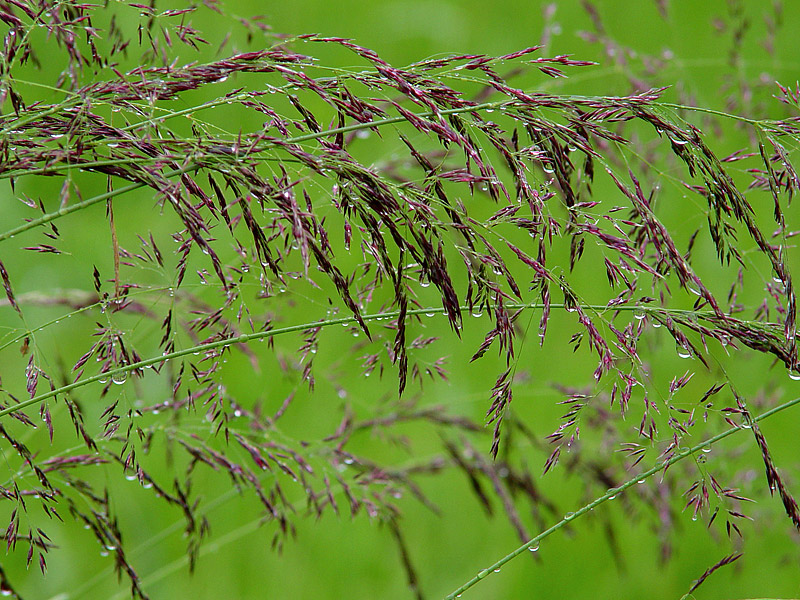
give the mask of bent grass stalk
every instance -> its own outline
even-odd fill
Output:
[[[146,186],[146,182],[137,182],[59,209],[0,234],[0,243],[16,235],[103,201]],[[407,116],[395,116],[363,123],[358,123],[287,138],[283,141],[287,144],[297,143],[394,124],[406,122]],[[441,110],[436,113],[429,111],[414,114],[419,118],[427,118],[439,115],[443,116],[490,110],[501,110],[505,107],[513,107],[518,101],[508,101],[480,103],[466,107]],[[687,105],[667,103],[653,103],[657,106],[662,106],[670,108],[706,112],[756,125],[769,123],[765,120],[754,120],[721,111],[711,111]],[[211,107],[223,104],[228,100],[218,100],[199,106],[150,119],[128,126],[122,130],[132,129],[141,125],[189,113],[200,108]],[[148,162],[152,159],[125,159],[118,161],[99,161],[83,164],[79,163],[67,166],[75,168],[110,165],[137,164],[141,162]],[[164,173],[163,177],[168,178],[202,168],[200,165],[190,164],[181,168]],[[33,117],[21,120],[17,125],[24,124],[42,116],[57,112],[63,105],[58,105]],[[577,103],[593,101],[597,98],[587,96],[564,96]],[[267,144],[267,148],[255,148],[248,154],[253,154],[274,149],[276,144]],[[51,170],[47,167],[21,173],[26,175],[47,172]],[[1,174],[0,178],[12,177],[17,174]],[[0,130],[0,134],[10,130]],[[54,165],[53,169],[58,169],[59,165]]]
[[[154,365],[201,352],[274,337],[279,335],[338,325],[358,324],[357,318],[352,316],[293,325],[270,330],[245,334],[209,343],[196,345],[108,370],[43,393],[4,409],[0,411],[0,418],[9,414],[40,403],[45,400],[95,382],[104,382],[116,375],[122,375]],[[612,307],[596,305],[582,305],[588,309],[599,312],[614,311],[632,311],[699,314],[695,311],[634,306],[624,306]],[[361,316],[365,322],[397,318],[401,311],[389,311]],[[446,314],[447,308],[430,308],[410,309],[405,312],[408,316],[419,315]],[[510,309],[535,309],[542,308],[543,304],[535,303],[530,304],[510,303],[505,306]],[[565,309],[564,303],[551,303],[550,308]],[[462,312],[473,310],[471,306],[462,305],[458,308]],[[53,320],[40,328],[58,321],[62,318]],[[76,312],[91,308],[86,307]]]
[[[146,186],[147,182],[136,182],[64,207],[0,234],[0,243],[16,235],[35,228],[72,213],[109,199]],[[389,124],[404,122],[406,118],[401,116],[388,118],[365,123],[360,123],[308,134],[286,138],[285,143],[289,144],[318,139],[332,135],[347,133]],[[439,113],[445,115],[476,111],[492,107],[498,108],[502,105],[512,103],[504,102],[493,102],[464,108],[444,110]],[[184,167],[166,172],[161,176],[169,178],[203,168],[199,165],[190,163]],[[435,116],[433,112],[427,112],[418,114],[419,118]],[[259,152],[274,148],[273,144],[266,148],[252,151]],[[79,168],[85,166],[79,163],[69,166]],[[127,164],[124,160],[114,164]]]
[[[446,596],[443,600],[453,600],[460,597],[465,592],[493,573],[497,573],[503,566],[521,554],[531,549],[536,548],[541,541],[573,521],[612,499],[629,488],[648,479],[657,473],[703,450],[745,428],[742,427],[732,427],[727,430],[713,436],[707,440],[691,447],[676,451],[675,455],[668,459],[660,462],[648,470],[629,480],[617,487],[609,490],[603,495],[572,513],[567,513],[565,517],[548,529],[544,531],[485,569],[480,570],[477,575]],[[766,411],[752,418],[752,422],[759,422],[800,404],[800,397],[796,398]]]

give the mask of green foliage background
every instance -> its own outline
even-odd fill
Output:
[[[391,531],[361,514],[356,518],[300,519],[296,540],[287,542],[279,555],[270,548],[275,525],[254,520],[255,502],[231,492],[227,477],[209,477],[202,503],[209,505],[213,534],[202,550],[196,573],[188,575],[179,513],[167,510],[136,482],[119,481],[117,464],[98,468],[115,497],[131,559],[153,598],[410,598]],[[467,593],[470,598],[554,597],[679,599],[703,571],[729,552],[726,539],[715,540],[702,518],[694,521],[687,510],[668,534],[674,556],[664,563],[655,519],[630,519],[630,503],[642,503],[633,495],[607,504],[544,541],[535,558],[521,557]],[[366,2],[360,0],[271,2],[241,0],[226,7],[242,15],[264,14],[273,31],[349,37],[397,66],[448,53],[505,54],[540,42],[545,4],[533,2],[451,0]],[[688,93],[699,106],[725,110],[720,88],[727,78],[778,80],[789,85],[797,76],[796,32],[800,30],[800,5],[787,4],[772,56],[759,44],[765,33],[762,2],[742,3],[750,23],[738,65],[729,65],[730,32],[716,32],[712,19],[727,15],[730,2],[669,1],[667,18],[660,16],[655,1],[597,2],[609,36],[645,56],[671,52],[675,57],[654,79],[656,84],[674,86],[665,99]],[[438,516],[408,496],[399,500],[407,542],[427,597],[441,597],[520,544],[502,514],[487,519],[461,473],[431,478],[425,490],[442,511]],[[393,377],[363,379],[358,353],[342,353],[349,331],[323,331],[316,366],[319,384],[313,395],[283,375],[268,352],[260,352],[260,371],[234,352],[225,368],[225,385],[233,396],[249,401],[266,398],[265,409],[275,411],[286,394],[297,387],[297,399],[279,426],[288,438],[309,439],[332,431],[342,400],[324,373],[337,374],[357,414],[397,394]],[[798,540],[776,499],[756,505],[754,522],[745,524],[744,558],[709,579],[697,593],[697,598],[800,597]],[[23,555],[9,553],[1,563],[23,598],[125,598],[128,585],[115,586],[110,558],[100,555],[89,533],[54,524],[46,531],[60,548],[49,557],[47,577],[25,569]],[[2,252],[18,293],[75,288],[90,289],[93,263],[107,277],[112,272],[107,225],[101,205],[68,218],[60,248],[73,254],[56,256]],[[582,385],[593,361],[586,353],[573,355],[566,342],[572,330],[564,315],[556,315],[544,349],[531,341],[521,346],[519,361],[531,378],[516,387],[514,411],[539,435],[555,430],[563,411],[551,383]],[[423,406],[443,404],[480,420],[488,407],[489,390],[504,364],[490,352],[480,363],[468,363],[487,329],[475,319],[466,323],[463,342],[459,344],[440,315],[414,333],[441,336],[445,343],[430,350],[430,360],[447,353],[449,382],[409,388]],[[575,32],[593,29],[589,18],[578,2],[559,2],[552,21],[559,27],[544,55],[569,54],[601,65],[571,72],[569,79],[531,78],[529,87],[562,94],[624,95],[630,93],[625,75],[599,45],[586,42]],[[771,371],[768,358],[745,355],[719,358],[740,391],[751,397],[767,393],[789,399],[798,390],[780,368]],[[706,221],[695,199],[687,197],[677,186],[664,183],[658,214],[684,240]],[[562,513],[574,510],[604,490],[587,489],[580,476],[559,467],[536,482]],[[762,425],[776,460],[793,484],[799,471],[796,414]],[[84,349],[70,347],[70,340],[93,326],[88,315],[49,327],[36,337],[41,354],[73,363]],[[406,432],[418,453],[414,458],[376,436],[365,435],[354,443],[397,463],[429,457],[439,449],[426,425],[409,425]],[[133,194],[115,205],[117,221],[122,225],[146,218],[155,235],[173,230],[172,214],[157,215],[146,192]],[[191,20],[210,42],[209,60],[226,31],[234,31],[229,51],[247,50],[235,21],[200,11]],[[766,488],[757,447],[743,434],[723,443],[742,444],[743,492]],[[682,366],[670,346],[653,338],[653,380],[667,382]],[[747,132],[730,120],[714,139],[713,150],[721,157],[748,145]],[[1,194],[3,231],[28,215],[5,181]],[[17,192],[44,198],[57,196],[61,181],[27,178],[17,183]],[[325,317],[326,306],[309,292],[291,316],[311,321]],[[321,45],[313,49],[324,65],[352,66],[353,56]],[[26,308],[27,325],[32,328],[64,313],[58,307]],[[694,264],[706,274],[718,268],[711,243],[701,243]],[[118,324],[144,339],[158,337],[157,325],[127,318]],[[24,370],[24,359],[4,351],[2,373],[5,382]],[[605,273],[586,267],[579,285],[586,290],[605,283]],[[147,379],[139,386],[120,393],[145,397],[163,392]],[[0,308],[1,331],[19,331],[10,307]],[[237,115],[220,106],[215,118],[235,133]],[[76,444],[68,426],[57,432],[56,444]],[[364,157],[389,147],[367,140],[362,149]],[[220,95],[219,88],[197,92],[197,103]],[[704,390],[708,382],[700,372],[691,390]],[[542,464],[547,453],[531,453],[530,464]],[[731,169],[743,188],[749,181],[745,173]],[[80,393],[84,406],[91,406],[92,390]],[[136,246],[132,228],[121,246]],[[153,285],[165,285],[164,274],[153,273]],[[31,69],[29,80],[52,81]],[[762,210],[768,217],[770,198],[764,193]],[[127,63],[135,64],[136,48],[131,47]],[[561,515],[543,514],[545,522],[555,522]],[[85,187],[84,196],[105,190]]]

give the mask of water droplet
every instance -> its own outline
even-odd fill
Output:
[[[128,371],[119,371],[121,372],[116,372],[112,375],[112,379],[113,383],[120,385],[125,383],[127,379],[128,375]]]
[[[660,321],[654,319],[654,320],[651,321],[651,326],[654,328],[660,328],[662,325]]]
[[[690,358],[692,354],[690,349],[682,345],[676,345],[676,351],[678,356],[683,359]]]
[[[492,571],[495,573],[499,573],[501,569],[499,568],[497,568]]]
[[[422,280],[420,280],[419,283],[420,286],[424,288],[426,288],[430,286],[431,285],[430,281]]]
[[[564,515],[564,519],[568,521],[573,519],[575,517],[575,513],[573,512],[568,512]]]
[[[482,317],[483,313],[481,309],[477,308],[476,308],[472,310],[471,315],[476,318],[478,318]]]
[[[613,495],[608,497],[608,500],[614,500],[616,498],[616,494]]]
[[[712,448],[710,446],[706,446],[701,449],[702,452],[708,454],[706,453],[710,453],[712,450]]]
[[[489,570],[487,569],[481,570],[483,571],[478,572],[477,577],[479,579],[485,578],[489,573]]]
[[[533,552],[535,552],[539,550],[539,543],[536,543],[528,548],[528,551]]]
[[[427,317],[431,317],[435,316],[436,313],[434,312],[426,312],[425,315]]]
[[[636,309],[633,314],[634,317],[638,320],[642,320],[646,317],[645,312],[639,309]]]
[[[788,374],[790,379],[794,380],[795,381],[800,381],[800,371],[796,370],[790,370]]]

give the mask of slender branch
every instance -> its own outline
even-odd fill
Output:
[[[698,112],[709,114],[743,122],[753,125],[759,125],[769,123],[769,120],[750,119],[742,116],[713,109],[673,103],[655,103],[655,105],[679,110]]]
[[[613,499],[619,494],[638,483],[642,482],[657,473],[739,431],[742,427],[733,427],[694,446],[682,449],[669,459],[660,462],[646,472],[640,474],[617,487],[610,489],[604,494],[573,513],[568,513],[558,522],[485,569],[479,571],[477,575],[446,596],[444,600],[452,600],[459,597],[466,591],[493,573],[497,572],[506,564],[524,552],[537,549],[539,542],[577,518],[589,512],[608,501]],[[751,420],[758,422],[792,407],[800,403],[799,397],[766,411]]]
[[[188,355],[247,342],[269,338],[284,334],[337,325],[357,324],[357,319],[353,316],[339,318],[293,325],[281,328],[241,335],[205,344],[201,344],[115,368],[72,383],[33,397],[18,404],[0,410],[0,418],[6,415],[40,403],[49,398],[98,381],[106,381],[110,378]],[[608,307],[603,305],[587,305],[586,308],[598,311],[614,310],[637,311],[662,311],[667,310],[651,307],[629,306]],[[400,317],[400,311],[391,311],[362,316],[364,321],[384,320]],[[426,315],[446,313],[446,308],[427,308],[406,310],[406,315]],[[510,309],[535,309],[544,307],[541,303],[516,303],[504,305]],[[565,308],[564,303],[551,303],[550,308]],[[462,313],[471,310],[470,306],[463,305],[458,308]],[[691,311],[673,310],[669,312],[693,312]]]
[[[136,182],[87,199],[77,203],[63,207],[56,211],[44,215],[38,218],[25,223],[0,235],[0,242],[12,238],[16,235],[77,211],[111,198],[146,186],[147,182]],[[177,175],[185,173],[198,168],[196,164],[190,164],[185,167],[167,172],[163,176],[168,178]]]
[[[138,182],[60,209],[19,226],[0,235],[1,242],[23,232],[94,204],[110,198],[146,186],[145,182]],[[348,133],[407,121],[407,117],[401,115],[362,123],[353,124],[286,138],[283,143],[290,144],[319,139],[333,135]],[[487,102],[468,106],[442,110],[437,112],[431,111],[415,114],[419,118],[428,118],[439,115],[450,115],[487,110],[496,110],[515,107],[520,102],[516,100]],[[656,106],[704,112],[746,122],[755,125],[769,123],[766,121],[754,120],[724,112],[672,103],[652,103]],[[165,178],[200,168],[194,161],[183,168],[165,173]],[[593,102],[595,98],[587,96],[562,96],[576,103]],[[269,141],[265,147],[253,149],[253,153],[274,150],[277,144]],[[60,104],[36,116],[42,116],[57,112]],[[209,102],[202,107],[211,107],[231,99]],[[191,112],[196,109],[186,109],[160,118]],[[17,125],[32,121],[34,116],[20,121]],[[5,128],[0,134],[11,129]]]

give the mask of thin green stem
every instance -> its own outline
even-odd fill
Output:
[[[541,541],[556,531],[564,527],[579,517],[593,510],[638,483],[642,482],[660,471],[664,470],[690,456],[705,449],[739,431],[743,427],[732,427],[692,447],[679,450],[670,458],[660,462],[650,469],[640,474],[617,487],[610,489],[604,494],[573,513],[567,513],[565,517],[548,529],[544,531],[485,569],[481,570],[478,574],[461,586],[446,596],[444,600],[452,600],[459,597],[466,591],[488,576],[499,571],[506,564],[519,555],[532,549],[536,549]],[[768,410],[751,420],[758,422],[792,407],[800,403],[799,397]]]
[[[752,125],[759,125],[770,122],[767,120],[752,119],[718,110],[701,107],[671,103],[656,103],[656,106],[658,106],[680,110],[705,113],[751,124]]]
[[[145,186],[146,182],[137,182],[65,207],[19,226],[0,235],[0,243],[18,234],[108,199]],[[289,144],[302,142],[338,134],[405,121],[406,117],[398,116],[364,123],[359,123],[288,138],[283,142]],[[490,102],[468,107],[444,110],[438,114],[446,115],[479,110],[513,104],[513,102]],[[165,173],[163,177],[170,177],[199,168],[194,160],[182,168]],[[427,117],[434,116],[433,111],[417,115],[421,117]],[[273,142],[268,142],[268,147],[273,148],[279,145]],[[257,149],[258,153],[266,149]]]
[[[87,199],[77,203],[63,207],[56,211],[44,215],[38,218],[25,223],[0,235],[0,242],[12,238],[16,235],[72,213],[119,195],[138,189],[147,185],[147,182],[136,182]],[[163,177],[170,177],[188,172],[199,167],[194,164],[190,164],[182,168],[170,171],[164,174]]]
[[[115,368],[72,383],[33,397],[18,404],[0,410],[0,418],[8,414],[42,402],[47,399],[99,381],[105,382],[111,378],[185,356],[238,344],[274,337],[279,335],[336,325],[357,324],[356,316],[349,316],[335,319],[308,322],[270,330],[245,334],[205,344],[201,344]],[[629,311],[681,313],[688,313],[703,317],[695,311],[638,306],[634,305],[609,307],[604,305],[586,305],[585,308],[600,312],[609,311]],[[361,316],[364,321],[372,321],[390,319],[399,317],[401,311],[391,311]],[[446,309],[428,307],[406,311],[407,316],[441,314],[446,313]],[[509,303],[504,306],[509,309],[531,309],[544,308],[542,303]],[[550,303],[550,308],[566,308],[564,303]],[[470,306],[463,305],[458,308],[462,313],[471,310]]]
[[[0,129],[0,137],[4,137],[15,130],[42,117],[48,116],[58,112],[67,106],[74,102],[72,99],[65,99],[65,100],[48,108],[35,113],[24,118],[9,121],[8,125]]]
[[[107,199],[146,186],[144,182],[138,182],[63,208],[26,223],[0,235],[1,242],[17,234],[28,230]],[[363,123],[358,123],[286,138],[282,143],[293,144],[351,132],[404,122],[408,119],[404,116],[395,116]],[[428,118],[439,115],[451,115],[493,109],[510,108],[519,103],[515,100],[487,102],[469,106],[421,113],[415,115],[420,118]],[[652,103],[656,106],[703,112],[746,122],[755,125],[763,125],[769,122],[750,119],[716,110],[671,103]],[[57,112],[67,101],[28,118],[9,124],[17,127],[38,117]],[[197,163],[193,162],[183,168],[166,173],[165,178],[199,168]],[[587,96],[561,96],[562,99],[572,100],[579,103],[597,100]],[[266,147],[254,149],[252,153],[275,149],[279,145],[269,140]],[[194,108],[173,112],[155,120],[183,114],[188,114],[198,108]],[[230,98],[205,103],[202,107],[211,107],[228,102]],[[0,135],[12,130],[7,127],[0,131]],[[138,123],[124,128],[129,129],[143,125]],[[233,98],[237,99],[244,94],[240,94]]]
[[[30,175],[47,174],[57,171],[67,170],[75,168],[88,169],[106,166],[115,166],[120,165],[124,166],[136,164],[146,164],[165,160],[171,158],[162,156],[160,157],[149,157],[133,158],[129,157],[118,159],[114,159],[82,162],[80,163],[68,163],[51,165],[35,169],[26,169],[15,171],[9,171],[0,173],[0,179],[7,179],[17,177]]]
[[[30,406],[38,404],[47,399],[73,390],[98,381],[106,381],[110,378],[188,355],[229,346],[273,337],[278,335],[341,324],[352,324],[357,322],[356,317],[344,317],[316,322],[311,322],[264,331],[241,335],[205,344],[197,345],[112,369],[41,394],[15,405],[0,410],[0,418],[10,413],[18,411]],[[363,316],[363,321],[370,321],[400,316],[398,311],[389,312]],[[406,311],[408,315],[429,313],[444,312],[444,309],[414,309]]]
[[[235,101],[242,100],[249,98],[251,94],[245,93],[240,93],[233,96],[220,98],[198,105],[174,111],[170,111],[164,115],[143,120],[118,129],[124,132],[135,130],[143,126],[150,125],[176,117],[186,115],[193,115],[200,111],[212,108]]]
[[[33,328],[26,329],[15,337],[5,342],[0,342],[0,351],[50,326],[58,323],[71,317],[93,309],[102,306],[104,302],[100,299],[92,303],[82,306],[74,310],[56,317]],[[171,289],[173,286],[162,286],[144,289],[134,290],[127,295],[128,299],[139,295],[165,291]],[[78,303],[86,298],[82,295],[87,293],[80,290],[64,290],[59,293],[58,297],[74,297]],[[31,301],[33,294],[28,293],[16,298],[17,302],[23,305]],[[7,305],[0,301],[0,306]]]

